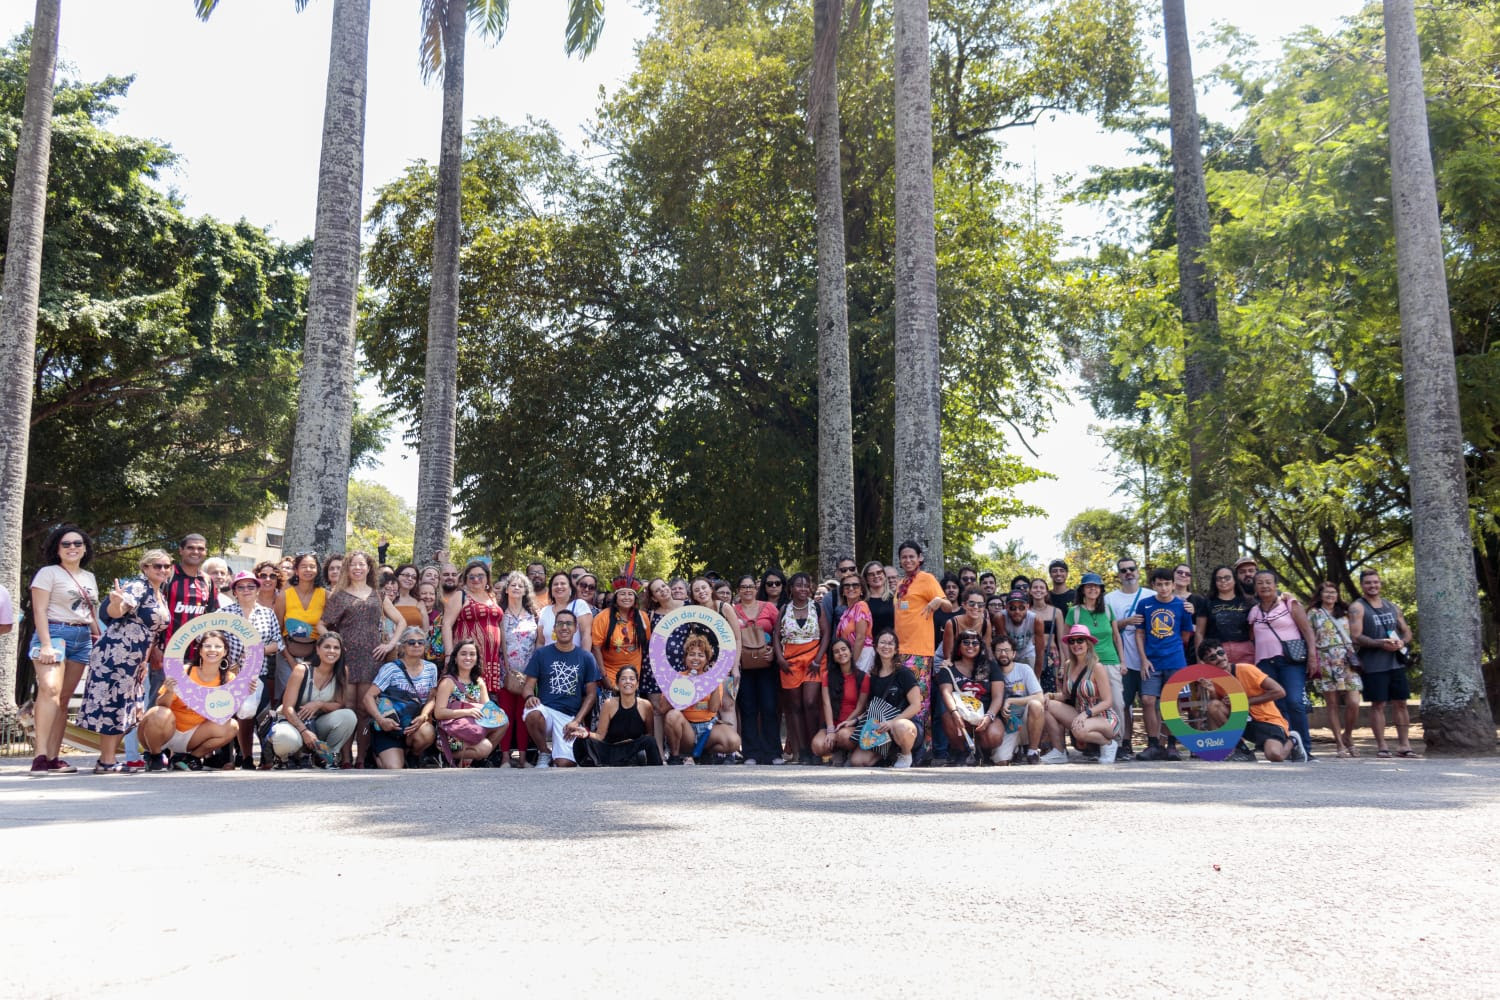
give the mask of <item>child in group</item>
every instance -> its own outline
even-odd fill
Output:
[[[1174,575],[1171,569],[1160,566],[1151,573],[1151,583],[1154,594],[1141,600],[1136,608],[1143,622],[1135,631],[1135,641],[1141,660],[1141,693],[1142,711],[1148,738],[1148,748],[1138,756],[1143,761],[1167,760],[1176,761],[1181,759],[1175,738],[1168,734],[1164,749],[1161,738],[1162,722],[1158,702],[1164,687],[1174,672],[1187,666],[1185,645],[1194,629],[1193,620],[1183,599],[1175,594]]]

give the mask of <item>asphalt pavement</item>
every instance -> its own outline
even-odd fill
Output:
[[[420,996],[792,997],[1027,996],[1500,997],[1496,829],[1500,829],[1500,759],[1372,760],[1297,765],[1178,763],[889,771],[794,767],[682,767],[620,770],[210,773],[26,778],[23,761],[0,761],[0,997],[245,995]]]

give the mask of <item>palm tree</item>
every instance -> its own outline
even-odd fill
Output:
[[[918,541],[927,553],[926,568],[933,573],[942,573],[942,487],[940,421],[941,391],[940,384],[930,78],[928,0],[895,0],[893,5],[895,36],[895,334],[894,533],[896,544],[908,538]]]
[[[49,172],[54,83],[60,24],[60,0],[37,0],[32,30],[30,58],[12,194],[12,206],[0,293],[0,510],[0,582],[18,599],[21,591],[22,532],[32,402],[35,377],[35,356],[46,198]],[[16,638],[13,633],[0,640],[0,721],[16,717],[15,690]]]
[[[1492,750],[1495,745],[1495,730],[1481,674],[1482,637],[1458,403],[1459,399],[1434,169],[1431,156],[1420,49],[1412,0],[1383,0],[1391,122],[1389,129],[1403,363],[1403,379],[1418,603],[1422,628],[1423,664],[1422,722],[1429,749],[1465,752]]]
[[[815,162],[816,189],[819,388],[818,393],[818,482],[820,579],[832,577],[839,557],[853,557],[856,552],[852,436],[852,415],[842,181],[842,168],[837,66],[839,31],[843,0],[814,0],[814,58],[809,103]]]
[[[343,551],[345,541],[355,377],[355,327],[359,269],[370,0],[334,0],[330,57],[327,79],[313,251],[297,415],[290,471],[288,508],[283,550]],[[218,5],[218,0],[196,0],[198,15],[206,19]],[[309,0],[294,0],[300,12]]]
[[[1163,0],[1167,64],[1181,313],[1185,329],[1184,387],[1188,414],[1189,452],[1189,515],[1188,542],[1199,580],[1207,578],[1210,567],[1234,561],[1237,535],[1232,520],[1215,514],[1216,489],[1211,470],[1211,456],[1221,453],[1223,419],[1212,420],[1210,412],[1222,389],[1222,366],[1219,360],[1220,329],[1214,283],[1204,260],[1210,241],[1210,223],[1190,49],[1183,0]]]
[[[425,80],[441,71],[443,79],[443,100],[434,243],[419,449],[419,467],[414,552],[419,560],[428,560],[447,547],[451,522],[455,442],[463,112],[464,52],[467,23],[473,23],[483,36],[495,41],[503,34],[508,17],[508,0],[423,0],[420,64]],[[565,45],[568,54],[592,52],[603,26],[603,0],[570,0]]]

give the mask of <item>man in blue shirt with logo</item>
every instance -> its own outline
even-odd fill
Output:
[[[1135,639],[1141,662],[1141,700],[1149,747],[1139,755],[1139,760],[1180,760],[1175,738],[1169,735],[1166,750],[1160,745],[1162,724],[1158,701],[1163,689],[1173,673],[1186,666],[1185,641],[1195,628],[1183,600],[1174,594],[1173,571],[1167,568],[1157,568],[1152,572],[1151,581],[1154,595],[1140,601],[1136,609],[1143,622],[1136,630]]]

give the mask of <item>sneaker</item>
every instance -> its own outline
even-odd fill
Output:
[[[913,767],[913,758],[910,753],[898,755],[895,760],[892,766],[896,769],[905,769]]]
[[[1065,764],[1069,762],[1069,758],[1066,752],[1055,748],[1042,755],[1039,758],[1041,764]]]
[[[779,755],[772,758],[769,763],[772,765],[784,765],[788,762],[781,756]]]
[[[934,755],[931,759],[931,766],[936,767],[961,766],[962,762],[960,758],[954,758],[944,754],[942,755]]]
[[[1132,747],[1127,744],[1122,744],[1117,751],[1116,758],[1116,762],[1134,760],[1137,756]]]
[[[672,766],[678,766],[684,764],[685,758],[681,755],[675,753],[668,756],[666,760],[666,764]]]
[[[168,769],[167,756],[162,753],[156,753],[148,756],[145,760],[145,767],[148,772],[159,772]]]
[[[1249,745],[1245,741],[1241,740],[1227,759],[1230,761],[1255,763],[1257,760],[1254,749]]]
[[[50,768],[50,759],[43,754],[39,754],[33,760],[29,773],[33,777],[40,777],[47,776],[51,773]]]
[[[1308,755],[1302,743],[1301,738],[1299,733],[1294,731],[1289,734],[1292,746],[1287,758],[1288,761],[1295,762],[1306,762],[1308,759]]]
[[[1135,756],[1135,759],[1142,761],[1160,761],[1168,759],[1166,753],[1159,745],[1151,745]]]
[[[539,769],[543,769],[552,767],[552,755],[549,753],[540,753],[539,751],[535,767]]]
[[[759,762],[755,758],[751,757],[745,757],[741,762],[742,764],[747,765],[756,766]]]
[[[1038,749],[1027,749],[1021,759],[1028,765],[1039,765],[1042,761],[1042,755]]]
[[[138,760],[129,760],[124,763],[125,770],[130,773],[137,773],[144,772],[147,766],[144,760],[136,759]]]
[[[77,768],[66,761],[59,758],[53,758],[48,763],[48,773],[53,774],[77,774]]]
[[[1176,744],[1166,747],[1164,759],[1168,761],[1176,761],[1180,762],[1182,758]]]
[[[1105,764],[1112,764],[1117,760],[1118,741],[1112,740],[1100,747],[1099,762]]]

